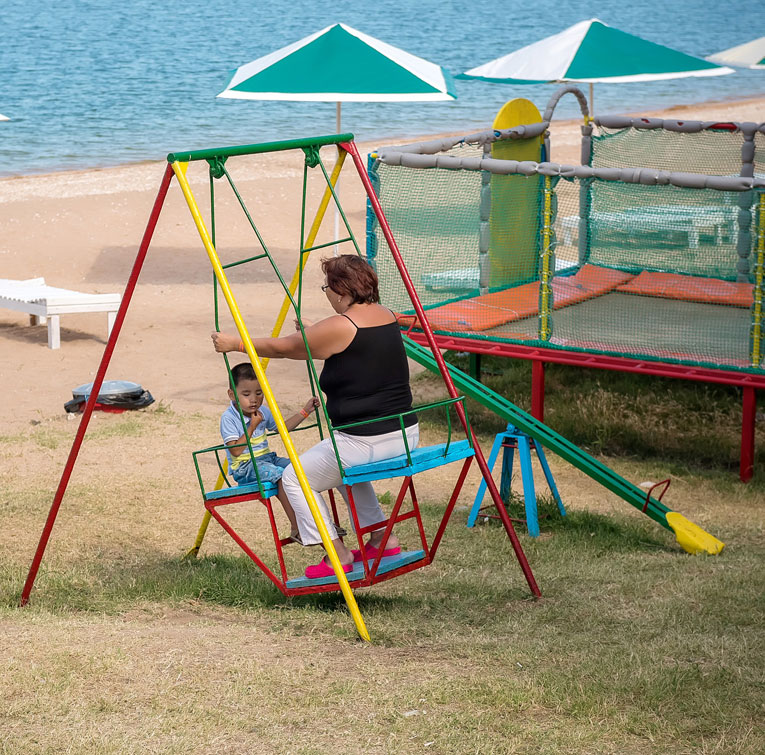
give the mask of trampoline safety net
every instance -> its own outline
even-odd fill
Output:
[[[482,146],[460,144],[440,153],[470,167],[407,167],[370,157],[370,171],[382,206],[435,333],[732,370],[764,371],[765,325],[762,288],[765,260],[765,192],[762,182],[746,191],[601,179],[596,176],[524,174],[474,169],[485,152]],[[592,169],[636,166],[653,170],[736,177],[741,173],[741,135],[728,131],[679,134],[660,130],[602,130],[592,141]],[[378,272],[383,303],[401,314],[413,312],[379,227],[370,214],[366,255]],[[755,142],[755,177],[761,177],[763,145]]]

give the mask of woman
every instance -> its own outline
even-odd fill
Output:
[[[336,314],[305,328],[305,334],[313,359],[325,361],[319,384],[326,397],[327,412],[334,427],[410,411],[412,404],[408,365],[398,325],[392,312],[380,305],[377,276],[371,266],[358,256],[349,254],[322,260],[325,283],[322,288]],[[405,454],[405,446],[398,418],[357,426],[333,433],[343,467],[349,467]],[[337,487],[348,502],[331,439],[326,438],[300,456],[301,463],[336,550],[346,572],[351,571],[354,561],[362,561],[361,552],[349,550],[337,535],[321,492]],[[289,500],[295,512],[303,546],[319,544],[321,539],[291,464],[283,474],[282,481]],[[254,349],[262,357],[307,360],[307,352],[300,331],[283,338],[253,338]],[[371,484],[364,481],[353,486],[353,494],[360,525],[366,527],[383,521],[385,517]],[[243,351],[238,334],[213,333],[212,337],[217,352]],[[417,418],[411,413],[404,418],[408,447],[414,450],[420,440]],[[368,559],[377,558],[384,531],[382,527],[372,532],[365,548]],[[334,575],[331,565],[325,558],[305,570],[306,577],[315,578]],[[400,552],[397,537],[392,534],[382,555],[393,555]]]

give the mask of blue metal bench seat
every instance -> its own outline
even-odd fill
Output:
[[[205,500],[214,500],[227,498],[246,494],[259,493],[260,489],[257,483],[249,484],[223,488],[206,492],[204,496]],[[272,497],[276,495],[277,491],[277,483],[264,482],[262,485],[265,497]]]
[[[361,482],[397,477],[405,477],[452,462],[467,458],[474,455],[474,450],[467,438],[447,444],[420,447],[410,452],[409,459],[406,454],[379,461],[347,468],[344,470],[343,483],[351,485]],[[255,483],[222,488],[204,493],[205,500],[215,500],[259,492],[259,486]],[[262,483],[263,491],[266,497],[276,496],[278,486],[273,483]]]
[[[420,447],[410,452],[409,457],[405,454],[387,459],[344,469],[343,480],[345,484],[352,485],[360,482],[397,477],[405,477],[452,462],[467,458],[474,455],[474,449],[468,439],[431,446]]]
[[[381,558],[376,574],[381,575],[419,561],[425,559],[425,553],[422,549],[413,551],[403,551],[397,555]],[[337,578],[334,574],[330,576],[310,579],[303,576],[291,579],[286,582],[286,587],[293,588],[309,587],[318,585],[337,584]],[[351,584],[365,577],[363,563],[355,561],[352,572],[346,572],[348,580]]]

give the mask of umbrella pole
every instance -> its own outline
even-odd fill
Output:
[[[334,218],[334,237],[336,241],[339,236],[339,211],[338,207],[339,199],[339,175],[338,177],[338,181],[335,186],[335,194],[336,200]],[[336,134],[341,134],[341,103],[339,100],[336,104]],[[334,255],[336,258],[339,254],[339,248],[337,244],[334,245]]]
[[[594,115],[594,86],[591,81],[589,84],[589,89],[590,111],[590,116],[593,117]]]

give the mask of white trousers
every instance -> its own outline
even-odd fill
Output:
[[[320,492],[338,487],[347,505],[348,499],[345,485],[341,485],[341,476],[331,439],[326,438],[300,456],[300,460],[316,502],[332,539],[336,539],[337,535],[326,503]],[[343,467],[349,467],[386,459],[406,453],[402,434],[400,429],[392,432],[373,436],[358,436],[336,431],[335,440]],[[284,471],[282,478],[283,487],[295,512],[299,531],[304,546],[321,543],[320,535],[291,463]],[[353,484],[353,495],[360,526],[366,527],[386,519],[370,481]],[[419,427],[415,424],[405,429],[410,450],[415,449],[419,442]]]

